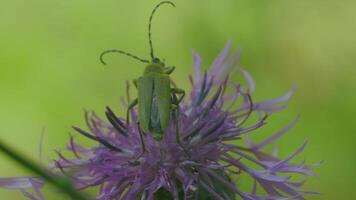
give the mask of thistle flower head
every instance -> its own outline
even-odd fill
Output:
[[[227,199],[233,200],[237,196],[244,200],[263,199],[304,199],[304,195],[310,192],[300,190],[305,180],[295,182],[291,180],[291,175],[298,174],[306,176],[313,175],[309,165],[291,163],[291,160],[303,150],[305,143],[286,159],[281,159],[264,151],[263,148],[277,139],[287,131],[297,120],[292,121],[289,125],[256,145],[246,137],[263,126],[272,114],[285,108],[293,90],[281,97],[273,100],[258,102],[254,102],[252,96],[255,86],[252,78],[246,71],[236,66],[238,59],[238,52],[230,55],[230,41],[215,60],[208,72],[204,72],[201,67],[201,57],[194,52],[194,74],[190,79],[192,88],[190,94],[180,104],[179,113],[172,113],[169,127],[165,131],[162,141],[155,140],[152,133],[143,133],[138,122],[138,114],[135,108],[131,110],[131,123],[115,115],[113,111],[108,107],[105,113],[107,119],[103,119],[91,112],[86,112],[85,116],[89,131],[75,127],[76,131],[89,138],[98,142],[96,146],[88,148],[74,142],[72,137],[67,148],[72,152],[75,158],[68,158],[59,153],[59,158],[55,161],[54,166],[66,175],[71,177],[74,184],[80,190],[93,187],[100,187],[99,192],[95,199],[101,200],[122,199],[128,200],[137,199],[216,199],[220,200]],[[242,174],[246,174],[252,179],[253,185],[251,191],[244,191],[232,181],[233,177],[238,177]],[[235,73],[241,73],[246,79],[248,83],[247,87],[233,82],[229,79]],[[261,188],[262,192],[257,194],[257,188]],[[254,123],[250,121],[257,119]]]

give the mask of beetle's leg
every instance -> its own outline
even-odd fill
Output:
[[[172,94],[172,110],[174,115],[173,115],[175,126],[176,136],[176,140],[179,146],[183,149],[185,153],[189,156],[189,154],[185,148],[184,147],[182,143],[180,138],[179,123],[179,101],[176,95],[177,94]]]
[[[146,151],[145,144],[144,143],[142,130],[140,126],[139,121],[137,124],[140,138],[141,142],[142,151],[138,158],[140,158]]]
[[[179,105],[175,103],[178,103],[176,102],[172,104],[173,118],[175,126],[176,136],[176,140],[180,147],[181,146],[182,148],[182,144],[180,139],[179,130]]]
[[[139,80],[135,79],[133,81],[134,86],[137,88],[138,86],[138,81]]]
[[[142,130],[140,127],[140,125],[138,121],[137,125],[140,138],[141,144],[141,148],[142,150],[140,154],[139,154],[135,160],[131,161],[132,160],[128,161],[128,162],[133,165],[137,165],[141,162],[138,161],[146,151],[145,144],[143,139],[143,135]]]
[[[170,80],[170,84],[174,87],[172,88],[176,88],[177,85],[176,84],[171,78]]]
[[[128,125],[129,123],[130,125],[130,110],[135,107],[138,103],[138,99],[137,98],[131,102],[128,107],[127,112],[126,118],[127,117],[126,119]]]
[[[174,118],[176,133],[176,139],[178,144],[182,147],[182,144],[180,139],[179,120],[179,107],[178,105],[174,105],[175,109],[174,107]]]
[[[173,92],[175,94],[180,94],[181,95],[177,101],[178,106],[179,105],[183,99],[185,95],[185,90],[178,88],[171,88],[171,92]]]
[[[170,75],[175,69],[175,67],[173,66],[170,66],[166,67],[166,68],[164,72],[165,74]]]

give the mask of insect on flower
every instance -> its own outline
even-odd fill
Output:
[[[282,129],[256,144],[248,137],[265,126],[270,116],[286,108],[294,88],[282,97],[265,101],[254,101],[253,94],[255,87],[253,79],[246,71],[238,66],[239,51],[230,54],[231,42],[229,41],[208,70],[203,70],[200,54],[194,53],[194,74],[190,76],[191,90],[187,90],[187,101],[182,101],[185,95],[185,91],[174,87],[169,76],[174,71],[175,67],[167,67],[154,55],[151,37],[151,24],[154,13],[163,4],[175,5],[169,1],[163,1],[154,8],[149,19],[149,38],[151,61],[143,59],[124,51],[114,49],[102,52],[100,59],[104,65],[103,56],[108,53],[119,53],[133,58],[147,64],[142,76],[133,81],[138,91],[138,97],[130,103],[129,99],[124,103],[127,108],[126,120],[118,116],[107,106],[105,113],[107,120],[101,118],[93,112],[85,112],[85,119],[89,131],[72,126],[78,133],[98,143],[90,147],[80,145],[74,140],[74,136],[70,137],[67,148],[74,156],[68,156],[56,150],[58,157],[51,165],[51,171],[43,173],[41,167],[33,164],[0,142],[0,150],[33,172],[38,176],[30,177],[0,178],[0,188],[20,190],[29,200],[46,200],[40,190],[45,183],[50,183],[76,200],[88,199],[77,191],[94,190],[98,193],[91,199],[100,200],[194,200],[233,200],[237,197],[242,200],[268,200],[305,199],[306,195],[318,193],[311,191],[306,191],[301,188],[308,176],[314,176],[311,165],[303,163],[295,163],[291,160],[302,152],[307,143],[302,144],[295,152],[286,158],[281,158],[276,154],[269,154],[263,148],[277,140],[297,122],[298,117]],[[230,79],[231,74],[239,72],[247,81],[247,87]],[[252,190],[248,190],[235,182],[242,176],[250,179],[246,186],[251,186]],[[132,109],[137,105],[139,109]]]
[[[131,57],[144,63],[148,63],[145,68],[143,75],[137,79],[133,80],[133,82],[138,91],[137,98],[132,101],[129,106],[127,112],[127,123],[130,124],[130,110],[137,106],[138,106],[138,119],[141,129],[145,132],[149,132],[153,133],[155,139],[162,140],[163,135],[169,124],[171,115],[172,113],[174,115],[174,119],[176,126],[176,133],[178,137],[179,131],[178,125],[179,105],[185,95],[185,91],[171,86],[171,80],[169,76],[174,70],[175,66],[165,66],[165,63],[154,55],[151,32],[152,22],[153,17],[157,9],[164,4],[168,4],[174,7],[176,5],[169,1],[162,1],[154,8],[150,16],[149,21],[148,31],[150,51],[151,61],[144,59],[142,59],[134,55],[121,50],[113,49],[105,51],[100,55],[100,59],[103,64],[106,65],[102,57],[108,53],[119,53]]]

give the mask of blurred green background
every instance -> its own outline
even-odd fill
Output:
[[[356,0],[301,0],[295,1],[273,0],[269,1],[253,0],[176,0],[177,9],[166,7],[157,13],[153,26],[153,37],[156,54],[178,67],[173,77],[180,86],[187,89],[189,85],[187,75],[192,73],[191,49],[201,53],[205,68],[209,65],[228,39],[232,38],[234,46],[242,49],[241,65],[256,79],[257,89],[254,97],[258,100],[269,99],[283,94],[294,84],[298,88],[288,108],[269,121],[269,125],[263,132],[264,136],[271,134],[293,119],[294,115],[301,114],[300,122],[277,142],[282,156],[287,156],[306,139],[310,142],[298,161],[304,159],[309,163],[325,160],[324,164],[315,170],[321,178],[310,178],[304,189],[320,191],[323,195],[311,197],[307,199],[356,199],[356,166],[356,128],[355,124],[356,102]],[[110,67],[103,67],[97,59],[101,51],[110,48],[120,48],[148,58],[147,23],[149,14],[158,1],[108,0],[78,0],[74,1],[52,0],[1,0],[0,14],[0,138],[20,150],[33,159],[38,160],[38,148],[42,126],[46,126],[43,149],[44,160],[48,163],[55,157],[52,149],[64,149],[72,124],[84,127],[83,109],[96,110],[101,116],[106,105],[110,105],[118,113],[123,114],[124,110],[119,103],[120,97],[124,95],[125,82],[142,74],[143,64],[122,56],[107,56]],[[28,174],[9,160],[0,154],[0,177]],[[24,199],[19,192],[0,190],[0,199]],[[52,196],[54,190],[50,188],[45,193],[52,199],[66,199]],[[86,139],[76,138],[86,143]]]

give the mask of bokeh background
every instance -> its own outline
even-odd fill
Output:
[[[176,0],[177,9],[165,7],[157,13],[153,26],[154,46],[158,55],[178,67],[172,78],[183,88],[189,88],[187,75],[192,73],[191,51],[195,50],[201,53],[207,68],[228,39],[232,39],[234,47],[242,49],[241,64],[256,80],[257,88],[254,98],[258,100],[269,99],[281,95],[296,84],[297,90],[287,110],[270,119],[269,124],[263,131],[264,136],[271,134],[300,114],[300,122],[277,142],[281,156],[286,156],[298,147],[306,138],[309,142],[307,148],[298,159],[311,163],[324,160],[324,164],[314,170],[320,178],[310,178],[304,189],[322,192],[321,196],[309,196],[308,199],[356,199],[356,140],[355,115],[356,109],[356,0],[302,0],[294,1],[274,0],[270,1],[250,0]],[[125,82],[142,74],[143,64],[122,56],[107,56],[110,67],[103,67],[97,59],[101,51],[110,48],[120,48],[148,58],[147,25],[148,17],[157,0],[136,1],[128,0],[78,0],[74,1],[52,0],[2,0],[0,10],[0,137],[37,162],[41,128],[46,127],[43,146],[43,159],[48,164],[55,156],[53,149],[64,149],[72,124],[84,127],[83,109],[96,110],[101,116],[106,105],[112,106],[117,113],[123,114],[124,110],[119,103],[120,97],[124,95]],[[4,156],[0,155],[0,177],[24,175],[29,174]],[[19,192],[0,190],[0,199],[24,199]],[[62,196],[53,195],[53,188],[47,188],[46,195],[51,199],[66,199]],[[76,138],[90,144],[86,139]]]

